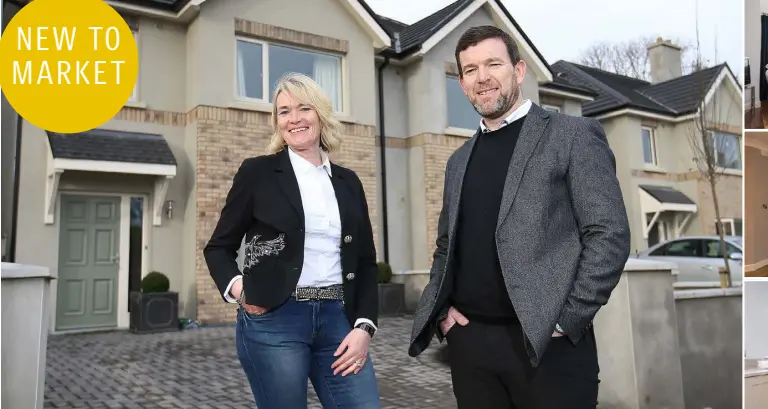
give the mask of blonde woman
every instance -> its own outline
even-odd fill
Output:
[[[250,384],[257,406],[261,409],[303,409],[307,407],[307,378],[311,382],[324,408],[380,408],[378,389],[368,348],[376,330],[378,311],[377,270],[372,230],[363,185],[353,171],[330,162],[328,154],[340,148],[342,125],[333,117],[332,102],[311,78],[300,74],[288,74],[278,81],[273,98],[272,122],[274,133],[268,149],[268,155],[246,159],[236,173],[217,225],[203,253],[210,272],[225,301],[239,304],[236,332],[238,357]],[[235,259],[244,237],[245,241],[242,274]]]

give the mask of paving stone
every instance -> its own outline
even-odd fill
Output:
[[[234,326],[212,326],[176,332],[138,335],[125,331],[50,336],[47,353],[46,384],[44,408],[140,409],[145,408],[212,408],[243,409],[256,407],[249,387],[236,355]],[[448,368],[434,359],[435,343],[417,359],[407,356],[407,346],[411,330],[412,316],[380,318],[380,329],[370,347],[383,409],[406,408],[456,409]],[[308,381],[308,409],[323,409]]]

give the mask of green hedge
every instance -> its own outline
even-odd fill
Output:
[[[390,265],[385,262],[381,261],[377,263],[378,265],[378,283],[387,283],[391,282],[392,274],[392,269]]]
[[[168,277],[162,273],[155,271],[148,273],[142,280],[141,283],[141,289],[143,293],[148,293],[169,292],[170,285]]]

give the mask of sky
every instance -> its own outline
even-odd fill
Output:
[[[743,76],[744,0],[536,0],[501,0],[506,8],[550,64],[562,59],[577,62],[580,52],[592,44],[603,41],[620,42],[636,39],[641,36],[662,37],[666,39],[678,39],[695,43],[697,19],[702,55],[711,64],[727,62],[740,81]],[[453,2],[452,0],[366,0],[367,4],[378,14],[409,24],[413,23]]]

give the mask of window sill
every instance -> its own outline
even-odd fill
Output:
[[[725,175],[739,176],[743,176],[743,172],[742,170],[732,169],[723,169],[721,173]]]
[[[245,100],[235,100],[227,105],[228,108],[252,111],[268,113],[271,114],[273,110],[273,104],[269,102],[259,101],[255,100],[251,101]],[[334,113],[335,118],[341,122],[346,123],[358,123],[354,118],[343,113]]]
[[[258,101],[251,101],[237,100],[226,105],[229,108],[261,112],[272,113],[273,106],[271,103]]]
[[[665,174],[669,172],[665,169],[654,165],[646,164],[645,164],[642,169],[644,171],[651,173],[656,173]]]
[[[357,124],[358,122],[353,117],[345,115],[341,113],[335,113],[334,115],[337,120],[343,123],[353,124]]]
[[[148,107],[147,106],[146,102],[142,101],[134,100],[128,100],[124,105],[124,107],[135,108],[145,109]]]
[[[457,136],[469,138],[473,137],[476,133],[476,129],[470,129],[451,127],[447,127],[444,131],[445,135]]]

